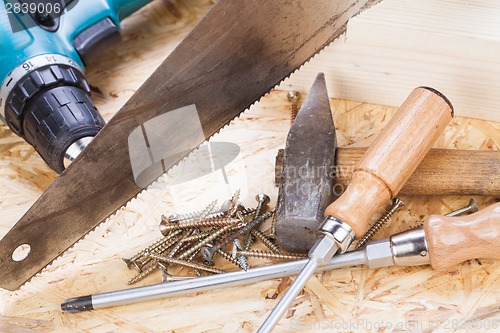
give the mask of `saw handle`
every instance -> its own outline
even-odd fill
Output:
[[[425,87],[419,87],[412,92],[378,137],[355,167],[352,178],[345,192],[325,210],[325,216],[333,216],[349,224],[358,238],[366,232],[368,223],[379,208],[390,203],[390,199],[394,198],[425,156],[453,116],[453,109],[451,103],[440,93],[433,89]]]
[[[471,215],[454,217],[449,217],[436,215],[432,215],[426,218],[424,222],[424,226],[428,247],[429,257],[433,268],[437,270],[445,270],[467,260],[476,258],[489,259],[500,259],[499,241],[500,239],[500,203],[496,203]]]

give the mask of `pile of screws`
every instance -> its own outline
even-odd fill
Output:
[[[160,225],[160,230],[163,237],[129,259],[123,259],[130,269],[136,269],[139,273],[127,283],[132,284],[138,282],[157,270],[162,271],[162,282],[190,279],[194,276],[172,276],[169,270],[176,266],[191,268],[197,276],[208,273],[223,273],[227,271],[215,267],[214,256],[217,255],[241,269],[246,270],[250,268],[247,257],[281,260],[297,260],[302,259],[308,255],[283,253],[275,243],[273,234],[265,232],[259,229],[262,223],[274,216],[274,211],[265,211],[270,200],[266,194],[260,194],[256,195],[257,205],[255,209],[247,209],[239,203],[239,191],[221,207],[217,207],[217,201],[213,202],[201,211],[183,215],[177,215],[163,216]],[[251,250],[257,239],[269,250],[267,251]],[[271,227],[271,232],[275,229]]]

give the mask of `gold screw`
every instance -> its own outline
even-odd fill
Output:
[[[156,249],[162,246],[167,243],[173,238],[179,234],[181,233],[180,229],[179,231],[174,231],[168,234],[168,235],[161,238],[157,241],[147,247],[146,249],[142,250],[134,255],[130,258],[123,258],[122,260],[126,263],[127,267],[131,268],[134,262],[144,256],[145,251],[151,251]]]
[[[238,189],[233,196],[230,201],[230,203],[229,207],[226,211],[226,215],[231,217],[232,216],[242,207],[238,202],[240,195],[240,190]]]
[[[260,242],[264,244],[267,248],[276,253],[281,253],[281,251],[277,245],[267,236],[261,231],[256,229],[252,231],[252,235],[253,235],[260,240]]]
[[[291,104],[290,108],[291,118],[291,122],[292,124],[297,115],[298,111],[298,101],[300,100],[301,96],[301,94],[297,91],[290,91],[289,93],[288,91],[287,97],[289,101]]]
[[[357,245],[355,249],[359,249],[363,247],[379,230],[390,218],[400,207],[404,206],[404,202],[398,198],[394,198],[393,200],[391,209],[370,228],[360,240]]]
[[[210,248],[205,247],[202,251],[203,259],[204,257],[205,262],[213,262],[213,255],[217,250],[222,248],[239,237],[251,232],[254,228],[258,226],[269,218],[274,215],[274,211],[270,211],[253,219],[253,220],[242,227],[237,229],[233,232],[223,237],[215,244]]]
[[[214,212],[214,209],[217,204],[217,200],[215,200],[205,207],[203,210],[186,214],[179,214],[171,215],[168,217],[162,216],[162,223],[176,223],[205,218]]]
[[[179,259],[183,259],[187,257],[198,250],[214,240],[225,233],[228,232],[234,228],[239,228],[239,225],[235,226],[233,225],[229,225],[222,228],[217,231],[196,244],[179,255]]]
[[[146,255],[153,259],[160,261],[166,262],[171,264],[175,264],[183,266],[201,270],[217,274],[224,273],[226,273],[226,271],[219,269],[213,268],[205,265],[187,261],[185,260],[176,259],[169,257],[163,256],[148,252]]]
[[[157,267],[156,262],[153,262],[151,266],[150,266],[145,270],[144,270],[129,281],[128,282],[129,285],[135,284],[135,283],[140,281],[149,275],[154,271],[158,268]]]
[[[223,227],[228,225],[232,225],[242,222],[236,218],[229,218],[213,217],[210,218],[192,221],[188,221],[176,223],[163,224],[159,227],[163,235],[171,231],[176,230],[197,228],[218,227]]]
[[[238,255],[243,255],[247,257],[261,258],[266,259],[287,260],[297,260],[307,258],[307,254],[293,254],[277,253],[261,251],[257,250],[252,250],[254,251],[237,251]]]
[[[242,268],[239,262],[232,257],[231,254],[228,253],[220,249],[216,251],[216,253],[222,256],[225,260],[230,262],[235,265],[241,268]]]
[[[185,238],[183,238],[183,241],[187,243],[190,242],[198,241],[207,237],[211,235],[212,233],[212,231],[204,231],[206,232],[201,232],[198,234],[193,235]]]

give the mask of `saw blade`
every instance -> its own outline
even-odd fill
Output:
[[[278,0],[238,1],[220,0],[111,120],[79,157],[47,190],[0,242],[0,288],[15,290],[141,191],[145,187],[186,156],[195,148],[218,131],[341,34],[350,18],[379,0],[302,0],[298,1]],[[29,255],[25,258],[11,258],[18,246],[30,246]]]

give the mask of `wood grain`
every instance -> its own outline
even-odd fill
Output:
[[[454,104],[457,116],[462,116],[499,121],[500,89],[500,44],[500,3],[495,0],[478,0],[474,1],[456,0],[385,0],[348,23],[346,37],[332,44],[288,80],[282,84],[283,89],[291,89],[306,92],[318,71],[325,72],[330,96],[387,105],[398,106],[415,86],[429,85],[444,93]]]
[[[453,149],[431,149],[400,191],[400,195],[500,195],[500,151],[463,150]],[[337,184],[343,188],[349,184],[355,165],[364,155],[368,148],[339,148],[337,152]]]
[[[431,264],[434,269],[442,270],[446,270],[467,260],[476,258],[487,259],[500,259],[500,202],[467,216],[449,217],[436,215],[432,215],[426,218],[424,224],[429,250]]]
[[[351,182],[344,193],[326,209],[325,216],[329,215],[337,217],[351,226],[358,238],[366,232],[370,218],[380,208],[385,205],[396,196],[453,117],[453,111],[449,102],[436,92],[431,89],[419,87],[412,92],[378,137],[355,167]]]

